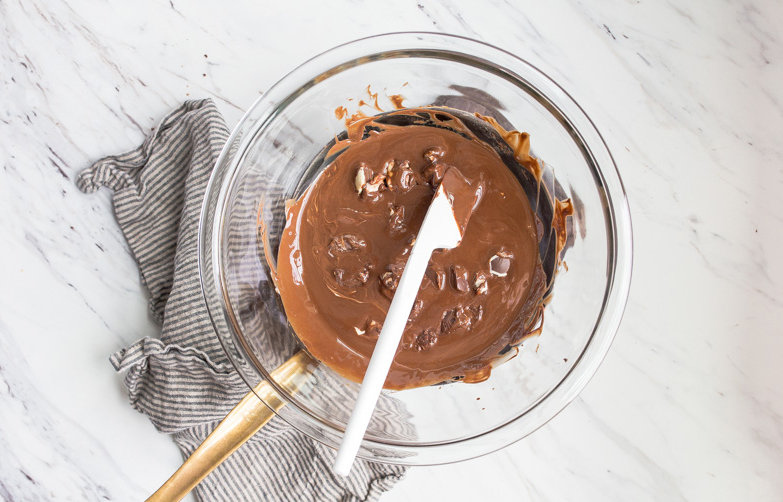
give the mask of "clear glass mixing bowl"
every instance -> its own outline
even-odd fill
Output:
[[[278,82],[250,108],[225,145],[208,186],[200,221],[199,251],[201,282],[209,313],[225,351],[251,389],[266,379],[287,404],[276,413],[290,425],[321,442],[337,448],[359,387],[320,364],[296,391],[271,377],[270,372],[303,347],[289,325],[271,280],[286,200],[298,196],[316,171],[326,166],[313,163],[325,145],[345,129],[334,110],[342,105],[352,111],[371,93],[378,93],[378,107],[392,110],[389,96],[404,95],[406,107],[439,104],[490,115],[531,135],[532,152],[545,163],[550,185],[572,200],[575,210],[564,266],[558,273],[540,337],[526,339],[517,356],[494,369],[489,380],[476,384],[457,383],[382,394],[358,456],[373,461],[410,465],[436,464],[468,459],[503,447],[535,431],[572,401],[596,371],[618,330],[630,285],[632,258],[631,222],[624,190],[611,154],[589,117],[559,85],[520,58],[488,45],[460,37],[426,33],[399,33],[372,37],[345,44],[309,60]]]

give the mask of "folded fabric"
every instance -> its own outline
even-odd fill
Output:
[[[187,458],[249,389],[234,370],[223,351],[207,313],[199,284],[197,250],[197,227],[206,186],[218,156],[229,136],[224,120],[211,100],[187,101],[164,118],[158,128],[136,150],[102,159],[80,173],[76,184],[83,192],[94,192],[103,185],[114,191],[113,202],[116,218],[139,265],[142,281],[151,294],[150,310],[163,327],[159,338],[146,337],[110,356],[116,371],[127,371],[125,379],[131,405],[148,416],[158,430],[171,435]],[[254,500],[287,501],[375,501],[405,475],[405,468],[357,461],[349,479],[334,475],[330,469],[336,452],[300,433],[276,417],[212,473],[194,491],[201,502]]]

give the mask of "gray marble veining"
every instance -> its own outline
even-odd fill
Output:
[[[581,396],[545,428],[501,452],[461,464],[414,469],[384,500],[602,500],[781,500],[783,494],[783,381],[781,370],[783,302],[783,166],[783,29],[783,4],[776,2],[602,2],[446,2],[438,0],[393,4],[350,1],[227,5],[221,3],[41,1],[4,0],[0,2],[0,298],[0,500],[143,500],[182,462],[174,445],[127,405],[121,384],[108,362],[109,353],[141,336],[156,334],[133,260],[115,223],[107,192],[85,197],[74,187],[74,176],[92,160],[136,146],[169,108],[188,98],[213,97],[232,126],[259,95],[299,62],[339,43],[374,33],[408,30],[444,31],[480,39],[522,56],[561,83],[585,109],[604,136],[622,173],[634,218],[635,262],[632,292],[621,330],[604,364]]]

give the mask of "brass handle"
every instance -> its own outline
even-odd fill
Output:
[[[266,381],[262,381],[256,388],[245,396],[228,414],[204,441],[171,477],[149,498],[146,502],[178,502],[211,472],[274,417],[273,408],[276,413],[285,403]],[[312,372],[316,363],[306,352],[300,351],[272,372],[271,376],[282,386],[292,391],[298,390]]]

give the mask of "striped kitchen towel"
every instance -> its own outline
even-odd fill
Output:
[[[223,352],[209,319],[199,285],[197,255],[197,227],[206,185],[219,154],[230,133],[212,100],[187,101],[169,114],[139,148],[121,155],[106,157],[80,173],[76,184],[83,192],[94,192],[103,185],[114,191],[113,204],[117,221],[139,266],[142,281],[151,294],[150,309],[163,328],[159,338],[144,338],[110,356],[116,371],[127,371],[125,379],[131,405],[148,416],[158,430],[171,435],[185,457],[189,456],[221,420],[248,391]],[[334,475],[330,469],[336,452],[301,434],[276,417],[194,489],[200,501],[375,501],[405,475],[405,468],[357,461],[349,479]]]

